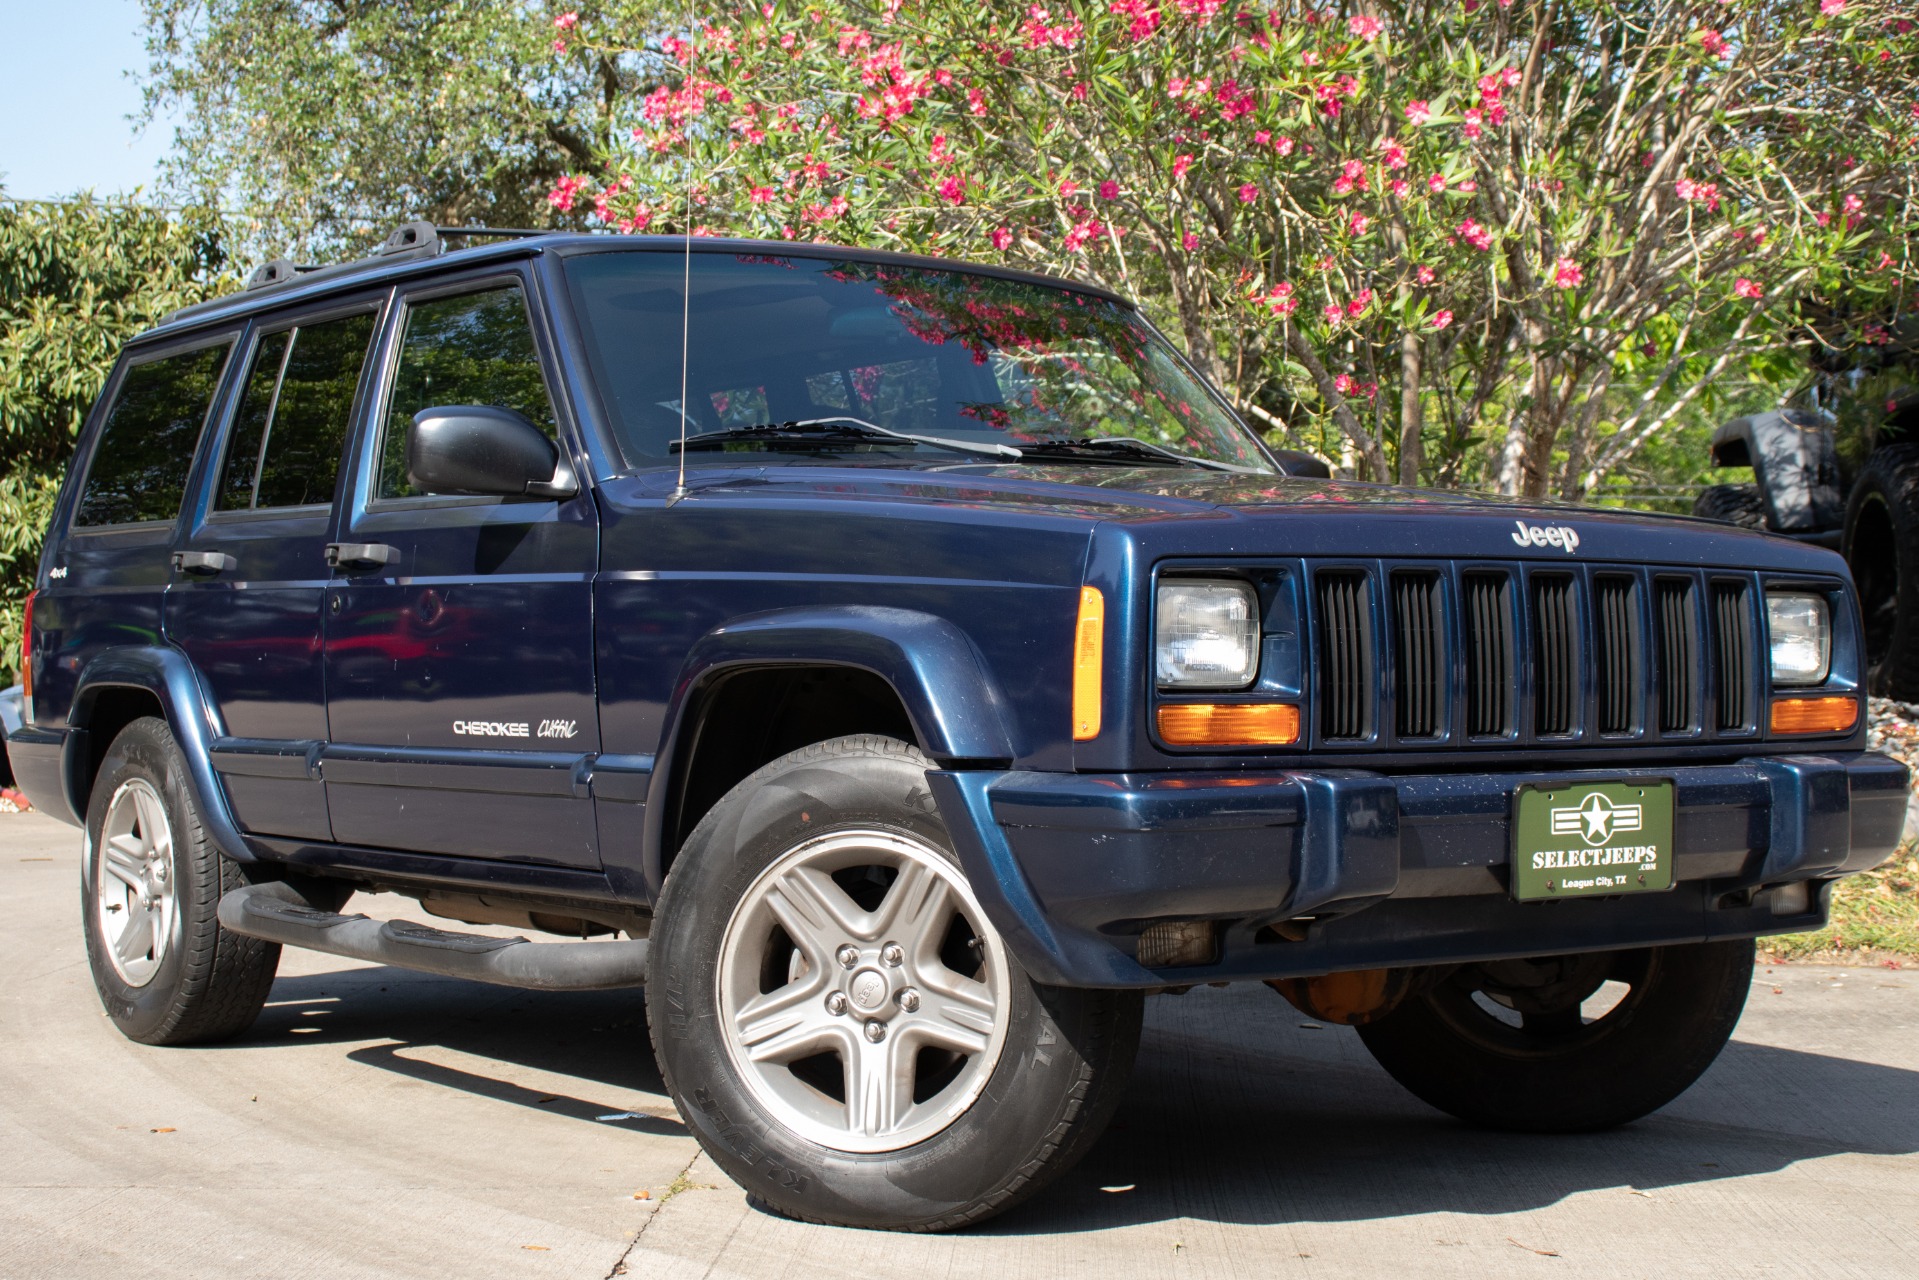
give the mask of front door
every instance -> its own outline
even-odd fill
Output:
[[[215,743],[214,760],[241,828],[255,833],[326,841],[330,838],[318,753],[327,735],[322,662],[323,607],[328,578],[324,550],[333,516],[335,492],[367,354],[378,320],[379,299],[370,299],[316,315],[259,325],[251,336],[240,398],[213,469],[213,488],[180,542],[165,612],[168,638],[187,653],[207,686],[226,735]]]
[[[325,663],[330,736],[324,782],[336,841],[402,851],[594,868],[599,866],[587,767],[599,746],[592,645],[592,581],[597,559],[597,520],[588,493],[564,500],[421,495],[409,482],[405,464],[405,430],[417,411],[441,405],[491,405],[517,410],[573,451],[563,436],[540,353],[528,287],[516,272],[403,295],[391,332],[381,412],[366,434],[356,466],[355,499],[339,534],[338,567],[329,590]]]

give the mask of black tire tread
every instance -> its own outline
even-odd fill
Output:
[[[1854,560],[1854,538],[1860,513],[1875,496],[1884,500],[1894,528],[1894,553],[1901,568],[1895,587],[1897,618],[1889,650],[1868,672],[1869,692],[1904,700],[1919,699],[1919,442],[1883,445],[1869,454],[1848,498],[1843,548],[1849,564]],[[1871,603],[1862,599],[1862,609]]]
[[[1745,528],[1764,529],[1769,526],[1765,502],[1756,484],[1725,484],[1706,487],[1696,496],[1692,510],[1693,515]]]

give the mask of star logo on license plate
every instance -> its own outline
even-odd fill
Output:
[[[1588,846],[1597,847],[1608,843],[1616,833],[1633,832],[1642,829],[1642,806],[1635,804],[1614,804],[1602,793],[1596,791],[1588,794],[1580,804],[1574,806],[1554,807],[1550,812],[1551,829],[1554,835],[1578,835]]]

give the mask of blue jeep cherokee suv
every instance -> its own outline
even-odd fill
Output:
[[[932,1230],[980,1220],[1039,1188],[1094,1142],[1127,1081],[1145,992],[1264,980],[1314,1017],[1352,1025],[1386,1070],[1431,1104],[1476,1122],[1533,1132],[1596,1129],[1667,1103],[1712,1062],[1743,1008],[1756,936],[1820,926],[1833,880],[1882,860],[1901,834],[1906,770],[1863,749],[1861,623],[1842,560],[1817,546],[1708,523],[1331,482],[1266,449],[1126,301],[1089,286],[994,269],[823,246],[546,235],[449,252],[431,228],[411,225],[372,260],[305,272],[272,263],[245,292],[184,310],[128,346],[86,427],[48,535],[27,631],[29,711],[9,750],[33,803],[84,828],[87,953],[108,1015],[131,1038],[168,1045],[238,1035],[263,1005],[283,943],[536,989],[645,986],[654,1055],[685,1121],[723,1169],[780,1212],[829,1223]],[[348,914],[350,895],[406,894],[434,917],[567,937],[546,943]]]

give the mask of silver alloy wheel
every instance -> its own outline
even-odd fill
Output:
[[[717,976],[721,1028],[730,1059],[759,1103],[795,1134],[835,1150],[862,1153],[897,1150],[932,1138],[959,1118],[980,1094],[1000,1057],[1010,1019],[1006,954],[957,867],[933,847],[905,834],[846,829],[809,840],[781,855],[753,882],[736,907],[722,943]]]
[[[160,796],[146,779],[132,777],[115,791],[103,822],[93,873],[97,926],[114,969],[128,986],[140,988],[153,979],[175,938],[178,916],[173,832]]]

